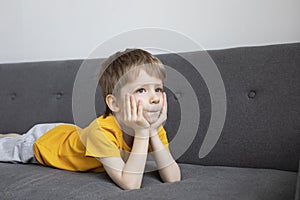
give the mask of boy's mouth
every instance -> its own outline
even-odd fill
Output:
[[[147,108],[144,108],[144,112],[154,113],[162,111],[161,110],[161,108],[157,106],[153,107],[155,106]]]
[[[153,113],[160,112],[160,110],[145,110],[145,112]]]
[[[151,124],[155,122],[159,117],[161,111],[159,110],[147,110],[145,111],[144,109],[144,115],[147,121]]]
[[[152,117],[160,114],[161,110],[144,110],[144,114],[149,116],[153,116]]]

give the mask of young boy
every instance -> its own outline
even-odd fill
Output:
[[[123,52],[118,52],[107,59],[101,69],[99,81],[106,104],[106,110],[104,114],[93,121],[90,125],[83,129],[74,125],[61,123],[53,124],[40,124],[35,126],[25,134],[17,136],[13,135],[3,135],[0,141],[0,161],[9,162],[36,163],[61,169],[76,171],[88,171],[101,172],[106,171],[113,181],[123,189],[140,189],[148,152],[149,150],[156,163],[161,179],[165,182],[173,182],[181,180],[180,169],[168,150],[168,143],[165,130],[161,127],[167,118],[167,104],[166,95],[163,91],[163,82],[165,78],[165,69],[163,65],[156,57],[141,49],[129,49]]]

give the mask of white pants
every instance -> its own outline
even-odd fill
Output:
[[[63,124],[61,123],[51,123],[47,124],[38,124],[34,126],[26,133],[22,135],[14,137],[8,137],[0,138],[0,162],[22,163],[38,163],[34,156],[33,145],[36,140],[51,129],[57,126]]]

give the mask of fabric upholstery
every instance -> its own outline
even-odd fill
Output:
[[[300,154],[300,144],[299,123],[300,119],[299,92],[300,81],[299,77],[300,65],[300,43],[257,47],[245,47],[221,50],[216,50],[208,52],[218,68],[222,77],[225,86],[227,102],[226,119],[222,133],[217,143],[210,153],[204,159],[199,159],[198,153],[210,122],[211,112],[211,100],[206,84],[201,76],[188,61],[178,55],[172,54],[163,54],[158,56],[164,64],[175,69],[185,76],[190,83],[197,95],[200,109],[200,122],[197,135],[190,147],[178,160],[180,162],[207,165],[218,165],[244,167],[258,167],[297,171]],[[73,122],[72,97],[76,76],[81,65],[85,63],[86,69],[90,74],[90,80],[94,80],[100,64],[103,60],[81,61],[83,60],[68,60],[66,61],[58,61],[6,64],[0,64],[0,132],[24,132],[36,123],[53,122]],[[171,91],[167,89],[168,97],[168,120],[165,125],[170,141],[177,133],[181,116],[180,106],[178,99],[188,94],[181,90],[179,81],[177,91]],[[104,103],[98,88],[95,98],[96,105],[92,109],[96,110],[96,114],[100,115],[104,109]],[[76,124],[84,127],[90,123],[93,119],[89,114]],[[191,58],[201,57],[201,52],[183,53]],[[80,113],[91,112],[89,107],[79,106]],[[83,89],[80,94],[84,97],[87,89]]]
[[[295,200],[300,200],[300,159],[299,161],[299,165],[298,174],[297,183],[296,187]]]
[[[115,185],[105,173],[85,173],[71,172],[34,165],[0,163],[0,199],[154,199],[198,199],[209,200],[222,199],[269,200],[294,199],[299,200],[300,181],[299,170],[300,146],[300,89],[300,43],[254,47],[245,47],[207,51],[218,68],[225,87],[227,108],[225,122],[220,138],[210,153],[205,158],[199,159],[199,150],[205,138],[212,116],[212,101],[208,86],[204,78],[185,58],[197,59],[202,58],[204,52],[189,52],[178,54],[163,54],[158,56],[164,64],[179,72],[189,83],[196,94],[200,110],[200,119],[197,133],[190,146],[178,159],[182,174],[182,181],[175,183],[163,183],[159,180],[157,172],[153,171],[145,174],[141,190],[124,191]],[[25,132],[37,123],[67,122],[84,127],[105,110],[101,90],[94,85],[99,66],[103,59],[97,60],[74,60],[0,64],[0,133],[16,132],[21,133]],[[183,106],[180,102],[191,94],[182,87],[182,82],[175,80],[174,88],[165,88],[168,98],[168,119],[165,125],[170,143],[179,134],[185,134],[178,123],[182,120]],[[192,123],[197,123],[191,114],[184,118]],[[180,145],[175,146],[170,145],[171,152],[176,152]],[[86,76],[84,80],[78,80],[78,74]],[[192,111],[196,105],[189,104]],[[92,99],[87,99],[93,91]],[[221,111],[221,106],[213,108]],[[202,65],[208,64],[204,59]],[[149,166],[154,166],[150,161]]]
[[[293,200],[295,192],[295,185],[298,173],[285,171],[276,170],[241,168],[209,166],[204,166],[185,164],[180,164],[182,175],[182,181],[177,183],[163,183],[158,179],[158,175],[156,171],[145,173],[141,190],[124,191],[115,185],[105,173],[84,173],[72,172],[44,167],[37,165],[20,165],[0,163],[1,173],[1,180],[6,180],[0,182],[0,191],[1,199],[95,199],[104,200],[124,199],[128,200],[137,199],[162,199],[171,200],[175,199],[204,200],[213,200],[217,199],[228,200],[234,199],[253,200],[265,200],[269,199],[276,200]]]

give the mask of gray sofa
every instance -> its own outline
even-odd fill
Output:
[[[205,80],[186,59],[179,55],[173,54],[163,54],[159,56],[163,63],[175,69],[187,79],[196,94],[199,105],[200,119],[197,133],[184,153],[177,158],[182,174],[182,181],[174,183],[161,183],[156,170],[151,170],[154,162],[149,159],[141,190],[125,191],[116,186],[105,173],[87,173],[72,172],[45,167],[38,165],[0,163],[0,199],[7,199],[162,199],[247,200],[300,200],[300,177],[299,169],[300,147],[300,93],[299,89],[300,81],[300,43],[250,47],[245,47],[207,51],[219,70],[226,92],[226,116],[223,129],[219,138],[213,149],[203,158],[199,158],[199,151],[207,133],[212,115],[212,98]],[[75,77],[84,60],[68,60],[64,61],[54,61],[4,64],[0,64],[0,133],[13,132],[23,133],[35,124],[46,122],[67,122],[74,123],[72,97]],[[175,90],[166,88],[168,99],[168,120],[165,125],[170,143],[179,134],[184,131],[179,128],[182,115],[180,100],[189,95],[185,90],[179,87]],[[100,115],[104,108],[103,100],[98,89],[95,98],[95,104],[96,115]],[[93,120],[91,115],[84,115],[83,119],[76,120],[76,124],[83,127]],[[201,52],[181,53],[191,58],[201,55]],[[89,63],[91,68],[95,69],[99,63],[94,60]],[[217,105],[213,110],[218,111]],[[190,105],[192,109],[197,105]],[[85,109],[79,111],[84,113]]]

